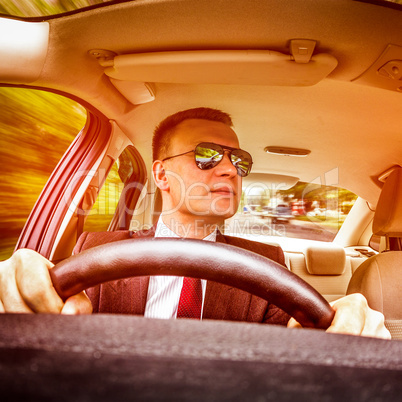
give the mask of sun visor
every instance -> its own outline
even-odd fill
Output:
[[[321,81],[337,67],[337,60],[329,54],[320,54],[314,55],[306,62],[297,62],[292,55],[266,50],[203,50],[201,51],[179,51],[118,55],[111,61],[105,69],[105,74],[112,78],[120,81],[119,91],[124,94],[124,85],[121,81],[204,84],[267,85],[278,86],[311,86]]]
[[[155,100],[155,88],[153,84],[144,82],[132,81],[125,81],[109,78],[112,83],[127,100],[133,104],[136,105],[147,103]]]
[[[35,82],[40,76],[44,64],[48,49],[49,31],[49,22],[30,22],[1,18],[0,21],[0,61],[0,82],[5,83],[23,84]]]

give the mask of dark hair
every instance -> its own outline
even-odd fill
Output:
[[[220,122],[232,127],[233,125],[230,115],[222,111],[216,109],[201,107],[198,108],[188,109],[176,113],[165,118],[155,129],[152,142],[153,160],[162,159],[166,157],[169,148],[170,142],[174,129],[182,122],[189,119],[199,119]]]

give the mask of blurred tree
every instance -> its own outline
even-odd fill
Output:
[[[46,92],[26,89],[12,88],[0,88],[0,161],[2,168],[2,173],[0,177],[0,260],[10,256],[14,248],[19,235],[32,208],[49,176],[72,141],[83,127],[86,120],[86,110],[74,101],[58,95]]]
[[[113,0],[28,0],[5,0],[0,5],[0,13],[16,16],[25,17],[33,17],[58,14],[94,5],[108,2]]]

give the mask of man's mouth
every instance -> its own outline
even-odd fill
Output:
[[[213,193],[217,194],[230,196],[235,194],[233,189],[231,187],[227,186],[217,186],[211,190],[211,193]]]

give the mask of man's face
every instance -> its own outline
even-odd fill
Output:
[[[164,162],[165,169],[169,182],[169,193],[173,209],[185,219],[191,217],[198,217],[206,223],[219,223],[235,214],[237,210],[241,195],[241,178],[237,173],[236,169],[231,162],[227,150],[223,159],[214,169],[202,170],[197,167],[194,158],[194,153],[190,153],[168,160]],[[224,146],[239,148],[237,136],[231,128],[223,123],[198,119],[190,119],[184,121],[177,126],[171,139],[167,157],[193,150],[200,142],[212,142]]]

